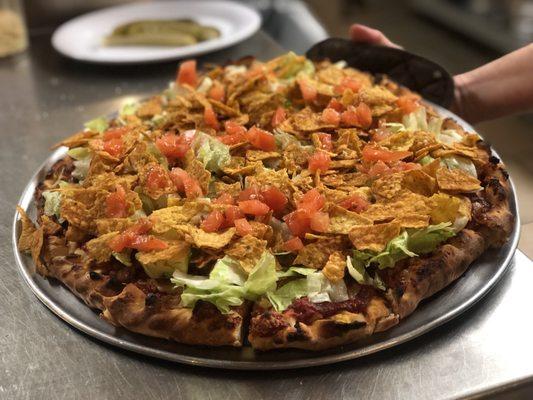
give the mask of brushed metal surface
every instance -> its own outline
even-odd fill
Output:
[[[312,368],[270,372],[217,370],[183,365],[147,357],[106,344],[70,327],[40,303],[18,273],[11,240],[14,206],[32,173],[49,154],[48,147],[79,127],[84,121],[118,107],[126,98],[139,98],[163,88],[176,67],[173,63],[140,69],[132,68],[112,69],[92,68],[62,59],[53,53],[45,38],[32,38],[32,46],[27,54],[0,62],[0,139],[0,271],[0,399],[101,399],[134,398],[153,399],[209,398],[276,399],[282,398],[331,399],[363,398],[368,399],[425,399],[458,398],[479,393],[489,393],[533,380],[533,347],[531,343],[533,319],[529,318],[533,277],[533,263],[518,250],[499,284],[483,299],[464,314],[427,334],[402,345],[357,360]],[[246,43],[209,57],[210,61],[220,61],[254,53],[270,58],[282,50],[266,36],[260,33]],[[462,279],[449,289],[455,293]],[[73,296],[64,289],[64,296]]]

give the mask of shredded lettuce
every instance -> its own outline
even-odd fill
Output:
[[[382,252],[378,253],[367,251],[354,250],[352,262],[356,268],[356,263],[361,263],[365,268],[372,264],[376,265],[381,269],[394,267],[395,263],[403,259],[429,253],[435,250],[440,243],[455,235],[454,231],[451,227],[449,221],[435,225],[431,225],[423,229],[408,229],[390,241]]]
[[[315,272],[317,271],[313,269],[305,267],[299,267],[293,266],[288,269],[289,270],[277,272],[277,277],[280,278],[290,277],[297,276],[306,276]]]
[[[74,165],[74,169],[71,175],[80,181],[82,181],[87,176],[92,158],[92,153],[88,148],[84,147],[77,147],[69,150],[67,154],[75,160],[73,163]]]
[[[108,121],[103,117],[99,117],[85,123],[84,125],[86,129],[86,130],[101,133],[107,130],[108,126]]]
[[[128,266],[132,266],[131,257],[131,249],[125,249],[124,251],[120,252],[113,252],[112,254],[114,258],[124,265]]]
[[[139,103],[135,102],[131,101],[133,102],[128,102],[124,104],[121,108],[118,115],[123,116],[134,115],[135,113],[139,107]]]
[[[293,300],[307,295],[308,291],[307,279],[304,278],[300,279],[293,280],[280,287],[280,288],[273,292],[268,292],[266,295],[268,299],[276,311],[280,312],[286,309],[293,301]]]
[[[151,142],[147,144],[147,151],[154,156],[157,160],[159,164],[164,166],[164,168],[168,170],[168,163],[167,159],[160,151],[154,143]]]
[[[217,172],[231,161],[231,157],[229,147],[207,134],[197,131],[194,140],[193,145],[197,158],[202,162],[206,169],[212,172]]]
[[[208,90],[212,87],[213,83],[212,79],[210,77],[206,76],[202,79],[202,80],[200,84],[197,88],[196,91],[199,93],[207,93]]]
[[[315,72],[314,64],[303,56],[299,56],[292,52],[288,52],[287,54],[283,55],[272,61],[274,73],[275,73],[277,77],[283,80],[291,81],[300,75],[311,75]]]
[[[435,160],[434,158],[428,155],[427,155],[421,159],[420,158],[419,163],[424,166],[425,165],[429,164]]]
[[[256,265],[247,277],[239,266],[239,262],[227,256],[217,261],[209,277],[190,275],[178,270],[174,272],[170,282],[185,288],[181,296],[183,306],[192,307],[200,300],[212,303],[223,313],[228,313],[231,306],[237,306],[243,303],[244,299],[255,300],[261,295],[275,290],[277,280],[275,258],[270,252],[265,251]]]
[[[383,125],[394,133],[402,132],[406,131],[406,130],[405,126],[401,123],[393,122],[388,122],[390,123],[386,123]]]
[[[343,280],[335,283],[328,280],[321,271],[307,275],[307,296],[311,302],[320,303],[318,302],[333,301],[343,301],[348,300],[347,288]]]
[[[48,216],[55,216],[61,223],[63,220],[60,215],[61,197],[61,193],[58,191],[47,190],[42,193],[45,200],[44,207],[44,214]],[[60,188],[64,187],[68,185],[68,183],[60,180],[58,184]]]
[[[284,149],[290,144],[293,143],[298,143],[299,145],[299,141],[297,138],[290,134],[279,129],[275,129],[274,131],[274,135],[277,147]]]
[[[467,173],[472,176],[477,178],[477,172],[475,166],[472,161],[464,157],[458,156],[446,156],[441,158],[441,163],[450,169],[459,169]]]

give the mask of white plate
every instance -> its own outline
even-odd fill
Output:
[[[229,1],[165,1],[161,2],[140,3],[123,5],[92,12],[75,18],[61,25],[54,33],[52,37],[52,43],[55,49],[64,55],[77,60],[98,63],[127,64],[153,62],[171,60],[203,54],[225,48],[244,40],[254,34],[260,27],[261,19],[257,11],[241,4]],[[111,33],[114,28],[121,24],[144,19],[177,19],[180,18],[191,18],[201,24],[213,26],[221,32],[220,37],[193,45],[178,47],[144,46],[120,46],[106,47],[102,45],[102,41],[105,36]]]

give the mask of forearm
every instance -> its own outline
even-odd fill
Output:
[[[533,110],[533,44],[529,45],[481,67],[454,77],[456,88],[456,102],[452,109],[471,123],[479,122],[517,113]]]

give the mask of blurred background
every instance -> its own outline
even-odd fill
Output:
[[[533,0],[249,0],[244,2],[260,10],[263,18],[263,30],[286,49],[302,53],[312,45],[328,36],[346,37],[350,23],[359,22],[381,30],[393,41],[444,66],[453,74],[472,69],[533,41]],[[522,237],[533,237],[533,208],[527,206],[533,202],[533,142],[532,137],[533,116],[527,115],[506,118],[481,124],[477,127],[480,133],[495,146],[505,160],[518,189],[524,233]],[[22,5],[25,11],[30,37],[49,34],[62,22],[82,13],[108,6],[131,2],[123,0],[22,0]],[[533,256],[533,240],[520,246]],[[0,0],[0,6],[5,2],[15,2],[15,0]]]

